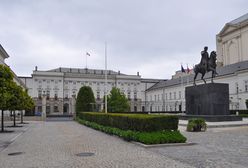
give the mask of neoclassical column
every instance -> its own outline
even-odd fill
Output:
[[[42,120],[45,121],[46,119],[46,96],[45,91],[43,91],[42,100]]]

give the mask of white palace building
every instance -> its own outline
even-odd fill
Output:
[[[31,95],[36,103],[35,111],[42,111],[42,96],[46,96],[46,112],[52,114],[72,113],[72,107],[74,99],[80,88],[85,85],[91,87],[94,93],[96,100],[97,111],[101,111],[103,107],[104,85],[104,70],[67,68],[60,68],[44,71],[38,70],[36,66],[31,77],[19,77],[26,85],[29,90],[30,97]],[[134,112],[145,111],[185,111],[185,87],[193,85],[193,78],[194,74],[191,73],[187,74],[178,72],[169,80],[147,79],[141,78],[138,72],[136,75],[128,75],[110,70],[108,70],[108,79],[107,86],[108,94],[112,87],[117,87],[127,96],[130,101],[131,106],[130,110]],[[247,109],[245,102],[248,101],[248,14],[245,15],[226,24],[219,34],[216,35],[217,55],[217,71],[219,75],[214,80],[215,83],[229,83],[229,92],[230,108],[231,110],[242,109]],[[210,83],[210,74],[206,74],[207,82]],[[202,83],[199,79],[196,84],[200,84]]]

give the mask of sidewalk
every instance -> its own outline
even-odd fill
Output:
[[[16,123],[18,124],[16,125],[21,126],[23,127],[14,127],[16,128],[10,127],[4,127],[4,129],[9,131],[13,131],[14,132],[4,133],[0,133],[0,152],[4,150],[6,148],[12,143],[29,128],[29,124],[19,124],[19,122]],[[6,121],[4,122],[5,126],[9,126],[13,125],[13,122],[9,121]]]
[[[243,121],[233,121],[217,122],[206,122],[208,128],[213,128],[228,127],[233,127],[244,126],[248,126],[248,118],[243,118]],[[188,121],[186,120],[179,120],[179,126],[181,126],[186,127],[188,123]]]

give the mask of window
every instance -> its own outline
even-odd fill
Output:
[[[50,105],[46,106],[46,113],[49,114],[50,112],[50,106],[48,106]]]
[[[154,97],[155,103],[157,100],[157,98],[155,94]]]
[[[160,100],[160,99],[159,95],[157,95],[158,99],[159,102]]]
[[[170,91],[169,96],[170,101],[172,99],[172,95]]]
[[[38,98],[41,99],[42,97],[42,90],[38,90]]]
[[[245,81],[245,92],[248,92],[248,81]]]
[[[174,99],[176,99],[176,92],[174,92]]]
[[[46,95],[47,100],[49,100],[50,96],[50,92],[51,91],[47,90]]]
[[[59,112],[58,107],[56,104],[54,107],[54,112]]]
[[[137,100],[137,92],[134,92],[134,99]]]
[[[42,112],[42,106],[38,106],[38,112]]]
[[[167,92],[165,95],[165,99],[167,100]]]
[[[97,91],[97,99],[100,99],[100,91]]]
[[[131,99],[131,95],[129,91],[127,96],[129,100]]]
[[[239,88],[238,83],[235,83],[236,89],[236,93],[240,92],[239,91]]]
[[[179,99],[181,99],[181,91],[179,91]]]
[[[57,100],[58,98],[58,93],[59,92],[55,91],[54,99]]]

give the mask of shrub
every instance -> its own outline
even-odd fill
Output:
[[[109,94],[107,99],[108,103],[108,111],[111,112],[128,112],[130,110],[130,106],[128,100],[125,95],[125,94],[120,91],[121,90],[115,87],[114,86],[110,92],[110,96]]]
[[[112,135],[116,135],[128,141],[135,141],[140,142],[146,144],[153,144],[172,143],[182,143],[186,142],[187,139],[178,131],[167,131],[147,132],[141,132],[129,130],[120,130],[122,129],[106,126],[100,125],[96,123],[83,120],[78,117],[77,116],[77,121],[82,124],[97,130],[99,130],[108,134]]]
[[[169,115],[157,115],[137,114],[128,114],[110,113],[106,113],[87,112],[85,113],[80,113],[78,116],[82,119],[100,124],[101,125],[107,126],[114,127],[124,130],[129,130],[145,132],[150,132],[166,130],[172,130],[176,131],[178,128],[178,118],[177,116]]]
[[[188,121],[187,130],[187,131],[192,132],[206,131],[207,127],[205,120],[200,118],[195,118],[197,119],[191,119]]]
[[[76,101],[76,113],[78,114],[80,112],[93,111],[95,103],[95,100],[93,92],[91,88],[92,87],[86,86],[82,86],[84,87],[81,87],[78,93]]]

